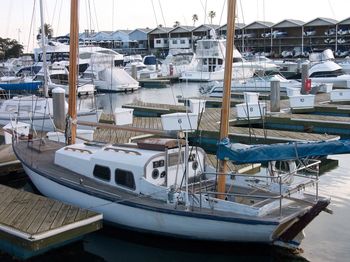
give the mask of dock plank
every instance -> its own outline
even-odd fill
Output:
[[[63,204],[63,203],[56,201],[50,209],[42,223],[38,229],[39,232],[44,232],[49,230],[50,229],[52,224],[59,212]]]

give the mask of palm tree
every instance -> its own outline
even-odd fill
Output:
[[[214,11],[210,11],[208,15],[210,19],[210,23],[212,24],[212,19],[216,16],[216,12]]]
[[[51,25],[50,24],[46,24],[45,22],[44,27],[45,35],[49,40],[52,37],[53,33],[53,29]],[[38,33],[38,37],[41,36],[41,27],[39,27]]]
[[[198,22],[198,15],[197,14],[193,14],[192,19],[194,27],[196,22],[197,20]]]
[[[180,26],[180,22],[179,21],[175,21],[173,27],[177,27]]]

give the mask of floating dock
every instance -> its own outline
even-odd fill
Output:
[[[21,259],[26,259],[33,256],[41,254],[50,250],[72,242],[81,239],[84,235],[102,228],[102,215],[85,209],[83,209],[28,192],[11,188],[0,184],[0,248],[8,253]]]

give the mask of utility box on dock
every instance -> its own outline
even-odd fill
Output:
[[[21,122],[11,121],[11,122],[4,126],[3,128],[4,132],[5,144],[11,144],[12,142],[12,135],[14,132],[16,133],[18,137],[24,136],[27,137],[29,133],[30,125],[31,124]]]
[[[330,92],[330,98],[331,102],[343,102],[350,101],[350,90],[348,89],[335,89]]]
[[[315,95],[309,94],[305,95],[301,95],[301,94],[299,95],[291,96],[289,97],[290,107],[293,109],[300,109],[313,108],[314,106],[315,99]]]
[[[253,92],[244,92],[244,102],[246,103],[253,104],[257,104],[259,99],[259,93]]]
[[[167,114],[161,115],[161,120],[163,127],[164,130],[173,131],[184,131],[193,130],[197,129],[198,114],[194,113],[174,113],[170,114]]]
[[[133,122],[133,110],[135,109],[127,108],[116,108],[114,112],[114,117],[116,125],[125,125],[132,124]]]
[[[266,113],[266,103],[264,102],[260,102],[262,103],[246,103],[238,104],[236,105],[237,113],[237,118],[240,119],[259,119],[263,117]]]
[[[206,100],[196,99],[189,99],[189,103],[190,111],[193,113],[199,114],[205,111],[205,108]]]

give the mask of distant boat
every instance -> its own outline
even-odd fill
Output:
[[[257,92],[269,92],[271,89],[271,81],[279,81],[280,85],[280,91],[286,92],[288,88],[296,88],[301,89],[301,82],[294,80],[289,80],[278,74],[274,74],[276,75],[256,76],[252,77],[245,80],[233,80],[231,84],[231,88],[232,92],[244,92],[248,91]],[[211,97],[222,97],[223,93],[223,82],[214,82],[214,85],[207,94]]]
[[[162,76],[173,76],[178,77],[182,75],[182,73],[191,69],[196,57],[192,50],[174,50],[170,49],[169,53],[163,62],[162,61],[161,70]]]
[[[224,69],[226,65],[225,61],[226,39],[221,39],[212,38],[210,39],[202,39],[197,41],[197,46],[195,54],[195,58],[189,65],[187,70],[182,72],[180,79],[187,81],[222,81],[224,78]],[[246,61],[237,49],[233,50],[232,77],[235,79],[246,79],[252,76],[257,71],[276,71],[279,67],[272,63],[268,63],[257,61]]]
[[[52,98],[48,98],[40,97],[33,95],[28,96],[16,96],[10,99],[5,100],[1,101],[0,106],[0,125],[4,126],[11,121],[17,121],[30,124],[37,130],[51,131],[55,129],[53,121],[53,103]],[[78,115],[78,119],[85,121],[89,121],[97,123],[101,116],[103,110],[87,109],[79,109]]]
[[[334,62],[334,57],[333,52],[329,49],[327,49],[322,52],[310,54],[309,61],[310,59],[309,78],[315,83],[332,83],[335,88],[339,87],[340,88],[350,88],[350,75],[345,73],[340,65]]]

